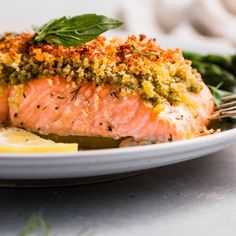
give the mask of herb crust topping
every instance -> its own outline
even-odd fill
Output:
[[[189,92],[198,93],[202,90],[202,81],[199,73],[191,67],[191,61],[185,60],[180,49],[163,49],[157,45],[155,39],[147,39],[145,35],[141,35],[137,37],[133,35],[125,39],[119,38],[106,39],[105,37],[101,36],[81,46],[75,46],[67,47],[50,43],[41,42],[33,43],[34,34],[20,33],[22,34],[6,33],[0,40],[0,85],[7,86],[22,84],[31,79],[42,77],[47,77],[60,76],[64,77],[69,81],[74,81],[79,84],[84,82],[91,81],[97,85],[110,84],[114,85],[122,93],[128,93],[137,92],[146,103],[157,110],[160,110],[163,104],[169,103],[174,105],[182,102],[188,104],[189,102],[188,96]]]

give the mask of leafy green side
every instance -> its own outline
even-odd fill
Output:
[[[41,233],[40,236],[49,236],[50,231],[49,226],[39,213],[35,213],[31,215],[31,216],[26,223],[22,229],[19,235],[20,236],[29,236],[34,232],[39,229]]]
[[[235,76],[228,71],[222,68],[215,64],[206,63],[198,61],[192,61],[192,66],[197,69],[200,74],[201,74],[203,79],[205,83],[214,86],[216,86],[222,82],[223,82],[222,87],[223,89],[227,90],[231,90],[236,84],[236,80]]]
[[[222,97],[232,95],[231,90],[232,92],[236,84],[236,55],[224,55],[210,54],[202,55],[197,53],[187,52],[183,52],[184,57],[192,61],[193,68],[196,68],[198,72],[202,75],[203,80],[207,85],[211,91],[213,95],[216,105],[221,104]]]
[[[222,86],[221,87],[222,89],[232,91],[232,90],[236,84],[236,55],[226,55],[208,54],[204,55],[196,53],[188,52],[183,52],[184,57],[187,59],[192,61],[192,66],[197,69],[200,74],[201,74],[203,79],[205,83],[210,85],[212,86],[216,86],[222,82],[223,82]]]
[[[109,30],[117,28],[123,24],[121,21],[113,19],[107,17],[102,15],[90,14],[85,14],[80,16],[68,17],[65,16],[57,19],[52,20],[45,24],[40,28],[36,30],[36,34],[35,40],[36,42],[45,41],[49,43],[54,43],[59,45],[68,46],[79,46],[98,37],[101,34]]]

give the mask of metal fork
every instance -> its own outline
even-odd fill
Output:
[[[223,104],[216,106],[215,109],[214,113],[208,118],[212,120],[217,119],[225,118],[230,117],[236,117],[236,95],[234,94],[235,95],[227,96],[224,97],[220,100],[224,103]]]

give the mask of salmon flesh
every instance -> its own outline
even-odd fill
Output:
[[[4,48],[0,41],[0,81],[9,76],[13,81],[3,83],[0,87],[0,125],[19,127],[44,135],[56,134],[62,136],[89,136],[108,137],[113,139],[130,138],[138,142],[145,141],[151,143],[166,142],[170,141],[188,139],[196,136],[205,129],[209,122],[208,118],[214,110],[214,101],[211,93],[197,72],[191,68],[191,63],[184,59],[180,50],[165,50],[155,45],[154,41],[144,39],[144,35],[139,39],[132,37],[125,41],[115,39],[108,42],[105,38],[99,38],[81,47],[71,48],[57,47],[51,44],[27,45],[23,44],[32,36],[21,36],[19,42],[8,39],[5,44],[11,42],[14,53]],[[133,43],[146,53],[140,54],[132,49]],[[89,64],[96,57],[98,61],[93,61],[90,68]],[[158,52],[161,56],[155,56],[153,52]],[[71,71],[72,66],[76,67],[76,71]],[[58,65],[65,66],[61,70]],[[29,63],[25,64],[28,59]]]

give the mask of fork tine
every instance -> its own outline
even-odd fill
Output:
[[[213,120],[223,118],[232,117],[236,117],[236,94],[234,94],[232,95],[223,97],[222,99],[221,97],[221,101],[224,102],[224,103],[215,107],[215,112],[208,118],[211,120]]]
[[[212,120],[217,119],[231,117],[236,117],[236,110],[234,110],[232,111],[218,112],[217,114],[217,112],[213,114],[213,115],[208,118],[208,119]]]
[[[235,101],[236,99],[236,94],[234,94],[232,95],[223,97],[221,100],[224,101]]]
[[[236,106],[230,106],[232,107],[223,108],[219,110],[216,110],[215,113],[219,113],[229,111],[235,110],[236,112]]]
[[[229,117],[233,117],[236,116],[236,106],[228,106],[230,107],[221,108],[223,109],[215,110],[215,111],[209,119],[217,119]],[[227,104],[229,104],[228,102]]]
[[[231,101],[233,102],[229,102],[216,106],[215,109],[217,111],[221,109],[227,108],[231,107],[236,106],[236,101]]]

